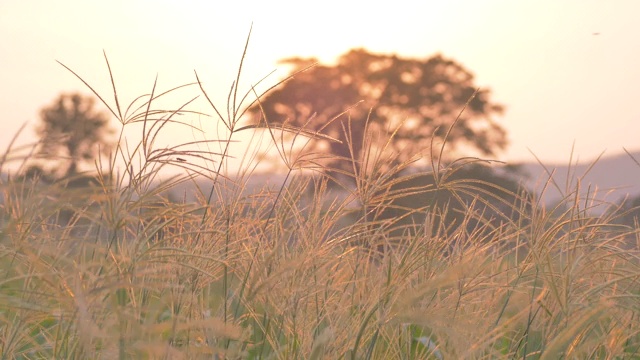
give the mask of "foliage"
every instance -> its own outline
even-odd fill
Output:
[[[291,65],[293,78],[272,91],[256,105],[249,110],[255,122],[285,123],[326,134],[337,141],[319,141],[315,148],[320,152],[328,152],[334,156],[329,164],[344,170],[350,170],[352,165],[336,160],[358,158],[362,150],[367,126],[378,132],[397,131],[392,143],[393,151],[399,155],[398,162],[407,161],[407,156],[429,148],[431,137],[442,141],[453,123],[457,122],[446,139],[457,148],[472,148],[484,155],[491,155],[506,146],[505,130],[492,120],[493,116],[502,112],[502,106],[491,102],[489,89],[477,90],[473,75],[461,65],[440,55],[434,56],[425,60],[403,58],[393,55],[382,55],[370,53],[363,49],[355,49],[341,56],[336,65],[313,65],[317,60],[293,58],[282,62]]]
[[[518,224],[524,226],[521,215],[529,205],[525,199],[529,198],[529,192],[521,186],[519,181],[520,173],[499,173],[507,168],[495,169],[477,160],[463,163],[455,163],[439,176],[429,171],[415,172],[396,177],[397,181],[386,190],[393,195],[393,200],[379,216],[379,218],[389,221],[399,230],[413,229],[413,225],[422,223],[430,216],[436,215],[433,232],[444,231],[450,234],[461,229],[460,224],[466,224],[466,232],[476,231],[489,232],[508,224]]]
[[[93,165],[93,161],[102,153],[107,154],[112,150],[107,138],[111,131],[108,126],[109,118],[103,113],[94,110],[94,99],[77,94],[61,94],[53,104],[42,109],[41,114],[41,123],[36,130],[37,134],[41,139],[39,153],[39,157],[49,162],[53,161],[57,163],[54,167],[34,163],[27,171],[26,176],[42,175],[49,178],[71,177],[77,175],[82,164],[89,164]]]
[[[619,212],[618,222],[622,224],[634,227],[640,222],[640,195],[639,195],[629,199],[621,199],[619,206],[620,207]]]

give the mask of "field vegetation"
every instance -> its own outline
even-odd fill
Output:
[[[16,156],[17,150],[10,146],[0,158],[0,170],[17,164],[20,170],[0,179],[0,357],[4,359],[428,359],[640,359],[640,240],[637,226],[622,225],[618,220],[628,214],[615,209],[597,216],[590,213],[591,199],[570,188],[558,206],[549,209],[541,204],[538,196],[551,181],[535,191],[519,188],[516,180],[470,175],[490,172],[494,163],[476,158],[447,159],[445,141],[431,141],[429,154],[398,154],[387,147],[397,132],[366,129],[362,153],[341,160],[355,171],[323,172],[323,154],[306,146],[315,140],[332,141],[318,131],[282,124],[242,124],[245,109],[261,104],[257,93],[238,94],[241,66],[224,111],[210,101],[212,117],[226,128],[224,137],[159,148],[154,141],[161,132],[192,114],[187,102],[169,110],[154,104],[179,90],[152,91],[125,107],[113,84],[114,98],[96,93],[120,123],[117,145],[108,157],[101,150],[90,178],[79,170],[52,180],[35,171],[25,171],[33,157]],[[258,153],[232,154],[229,149],[239,132],[268,140],[285,169],[280,186],[255,190],[246,187],[262,157]],[[195,202],[170,191],[187,183],[195,190]],[[129,127],[143,130],[143,140],[134,144],[125,141]],[[242,170],[232,172],[226,163],[229,157],[244,158]],[[207,89],[197,76],[192,86],[208,99]],[[349,134],[349,121],[344,121],[344,135]],[[174,176],[161,176],[168,168]],[[429,166],[413,166],[421,161]]]

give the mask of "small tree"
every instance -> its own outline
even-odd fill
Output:
[[[113,132],[108,127],[108,117],[103,113],[94,110],[94,99],[77,94],[63,94],[50,106],[41,109],[41,122],[36,128],[36,132],[40,139],[39,157],[62,165],[47,171],[41,164],[34,164],[27,171],[27,175],[39,173],[50,179],[56,179],[78,175],[81,165],[94,161],[101,153],[106,154],[111,148],[107,137]]]

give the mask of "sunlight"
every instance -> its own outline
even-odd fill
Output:
[[[12,85],[0,93],[0,106],[3,110],[2,126],[8,130],[0,136],[0,141],[6,143],[25,121],[34,122],[38,117],[38,109],[63,91],[84,90],[83,85],[54,62],[58,59],[82,75],[101,92],[111,93],[102,51],[108,54],[121,96],[128,99],[149,91],[157,74],[161,86],[170,87],[192,82],[197,71],[217,105],[223,106],[231,83],[235,80],[240,58],[252,23],[253,30],[239,85],[242,93],[272,71],[277,72],[264,82],[269,85],[286,76],[288,70],[277,61],[289,57],[315,57],[324,63],[330,63],[351,48],[363,47],[373,52],[423,58],[439,53],[456,60],[474,73],[479,86],[491,88],[497,100],[507,107],[503,123],[508,128],[512,145],[504,155],[505,159],[530,159],[529,148],[542,158],[560,160],[565,158],[574,139],[580,153],[592,158],[604,149],[637,148],[635,135],[639,130],[638,115],[632,94],[640,76],[635,65],[639,61],[640,51],[633,38],[639,25],[633,18],[640,4],[628,1],[612,3],[567,1],[541,4],[497,1],[480,2],[467,0],[417,3],[406,0],[394,1],[393,6],[331,0],[308,8],[291,1],[250,2],[217,4],[188,0],[179,4],[169,1],[116,1],[107,3],[67,0],[60,3],[38,1],[36,6],[17,1],[3,1],[0,5],[0,27],[3,49],[12,56],[3,56],[0,82]],[[601,118],[617,119],[605,129],[607,136],[602,136]],[[550,134],[547,128],[559,125],[559,118],[564,125],[562,132]],[[543,145],[538,139],[548,139]]]

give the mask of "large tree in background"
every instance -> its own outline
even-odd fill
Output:
[[[459,64],[439,55],[424,60],[400,58],[394,55],[372,54],[360,48],[342,55],[335,66],[317,65],[299,73],[317,60],[294,58],[282,61],[292,66],[293,78],[273,90],[250,110],[253,123],[261,122],[263,114],[271,124],[287,122],[291,125],[300,126],[306,125],[308,130],[321,132],[342,142],[317,141],[315,150],[326,151],[338,157],[349,158],[351,154],[345,133],[346,119],[351,118],[350,134],[353,152],[357,157],[361,151],[365,120],[369,117],[369,128],[376,130],[392,130],[403,123],[392,144],[399,156],[396,161],[401,161],[421,150],[428,148],[431,137],[442,140],[467,102],[468,106],[448,136],[448,141],[454,147],[470,147],[485,155],[491,155],[506,146],[505,130],[492,120],[492,116],[502,112],[502,107],[490,101],[490,90],[482,89],[472,98],[477,88],[472,74]],[[333,162],[332,166],[349,170],[350,164]]]
[[[102,153],[110,152],[110,145],[108,138],[112,131],[108,126],[108,118],[105,114],[94,109],[94,99],[90,97],[85,97],[79,94],[63,94],[58,97],[53,104],[41,110],[41,122],[36,128],[36,132],[40,139],[39,157],[53,162],[58,166],[48,170],[40,164],[31,165],[27,173],[41,173],[48,178],[52,179],[77,175],[82,164],[90,164]]]

